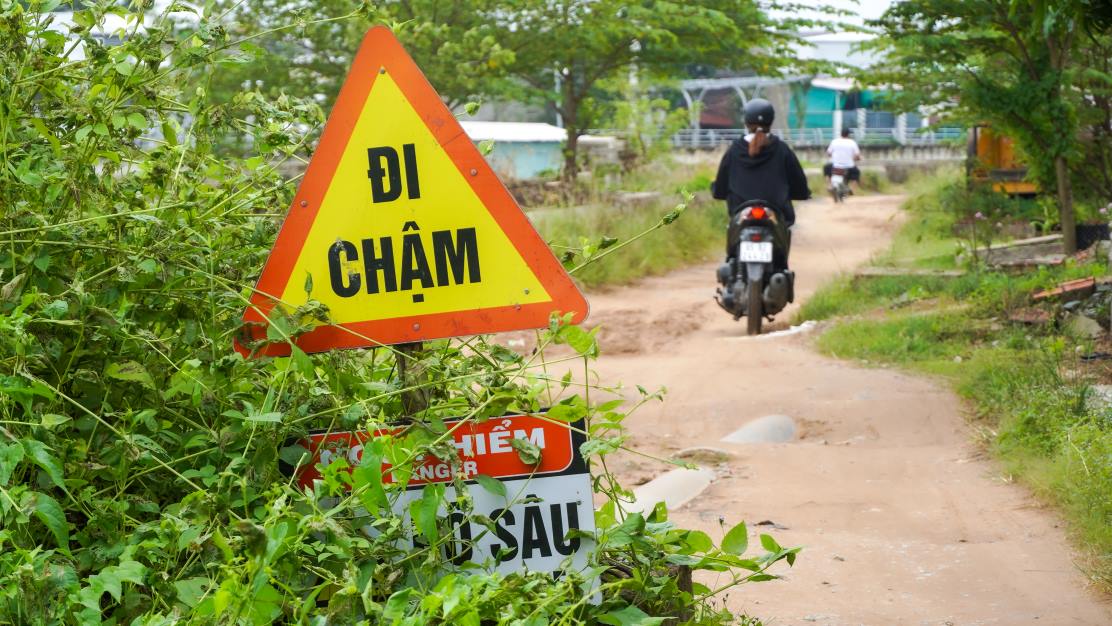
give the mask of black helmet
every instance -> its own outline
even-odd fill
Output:
[[[744,122],[748,124],[758,125],[767,128],[771,126],[775,116],[774,108],[769,101],[761,98],[755,98],[746,102],[743,108]]]

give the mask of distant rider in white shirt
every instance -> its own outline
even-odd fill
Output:
[[[844,127],[841,131],[841,137],[833,140],[827,149],[827,153],[830,157],[830,162],[823,167],[828,189],[830,187],[832,171],[835,167],[846,170],[845,178],[851,187],[851,191],[859,184],[860,176],[860,171],[856,164],[861,159],[861,152],[859,146],[851,137],[851,130]]]

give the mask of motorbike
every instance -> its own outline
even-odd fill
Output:
[[[794,273],[785,268],[778,268],[774,260],[779,258],[786,267],[788,232],[780,223],[776,212],[763,199],[743,203],[731,218],[728,235],[729,252],[727,259],[717,270],[718,286],[715,297],[717,303],[737,320],[744,316],[747,320],[748,335],[760,335],[762,322],[784,309],[786,305],[794,300]]]
[[[849,188],[846,182],[846,176],[849,171],[845,168],[833,167],[831,171],[831,177],[830,192],[835,202],[844,202],[849,193]]]

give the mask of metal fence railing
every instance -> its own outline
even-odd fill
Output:
[[[910,145],[935,145],[960,141],[965,138],[966,132],[964,128],[950,127],[942,127],[934,129],[913,132],[908,132],[903,143]]]
[[[813,128],[799,128],[795,129],[774,129],[774,132],[779,135],[791,145],[800,146],[825,145],[834,137],[833,129]]]
[[[854,129],[854,139],[864,145],[894,145],[931,146],[957,141],[964,137],[965,129],[953,127],[945,127],[930,130],[891,128],[874,128]],[[671,136],[674,147],[684,149],[715,149],[736,140],[746,132],[744,129],[682,129]],[[835,137],[834,128],[803,128],[801,129],[774,129],[774,132],[794,147],[824,147]]]
[[[854,129],[853,138],[860,144],[866,145],[887,144],[899,144],[904,142],[900,141],[900,129],[894,128],[879,128],[867,127],[863,129]]]
[[[743,129],[683,129],[674,134],[672,140],[673,145],[678,148],[699,149],[712,149],[732,142],[743,136],[747,132]]]

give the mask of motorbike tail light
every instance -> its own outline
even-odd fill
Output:
[[[750,235],[750,240],[754,242],[758,242],[762,241],[762,234],[758,233],[754,233]]]
[[[763,207],[754,207],[750,210],[749,217],[756,220],[761,220],[765,219],[767,214],[767,210]]]

